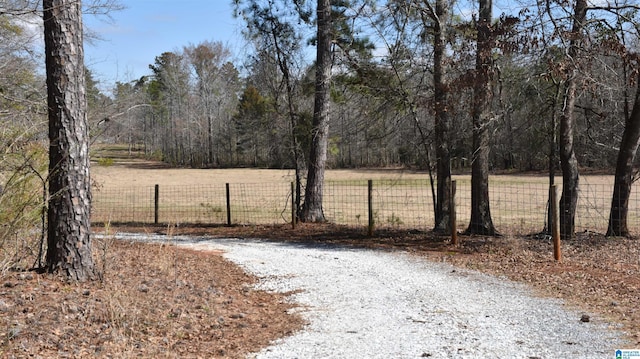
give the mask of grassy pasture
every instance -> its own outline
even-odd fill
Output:
[[[159,221],[163,223],[197,223],[226,224],[226,201],[225,184],[229,182],[232,223],[253,224],[287,223],[291,218],[291,200],[290,185],[295,173],[291,170],[249,169],[176,169],[164,168],[160,165],[139,160],[122,164],[100,167],[96,162],[92,168],[92,176],[95,181],[93,222],[154,222],[154,184],[160,185]],[[324,209],[328,219],[334,223],[367,226],[368,220],[367,179],[373,179],[372,201],[374,218],[377,227],[429,229],[433,226],[433,202],[427,173],[402,170],[329,170],[326,174]],[[546,176],[524,175],[496,175],[490,177],[490,193],[492,216],[497,229],[506,234],[526,234],[542,230],[545,224],[548,192],[548,180]],[[601,175],[581,176],[579,202],[576,223],[577,231],[605,232],[607,224],[613,180],[613,176]],[[459,230],[465,230],[470,216],[470,175],[456,175],[457,189],[456,203]],[[631,231],[640,232],[640,209],[638,203],[638,190],[634,187],[630,204],[629,223]],[[561,178],[557,178],[555,183],[561,183]]]

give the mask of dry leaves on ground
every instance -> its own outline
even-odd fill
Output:
[[[15,272],[1,278],[0,299],[0,356],[8,358],[37,357],[47,358],[54,357],[226,357],[239,358],[266,346],[274,339],[289,335],[304,327],[301,318],[288,312],[291,307],[282,295],[254,290],[255,280],[216,253],[191,251],[171,245],[129,243],[106,239],[94,242],[94,253],[100,270],[104,272],[103,281],[81,284],[64,284],[56,278],[31,272]],[[422,231],[378,230],[374,238],[368,238],[364,229],[344,227],[327,224],[319,225],[302,224],[295,229],[285,226],[187,227],[171,230],[173,234],[219,237],[260,238],[277,241],[321,241],[341,246],[407,251],[430,259],[509,278],[530,285],[538,294],[566,300],[570,306],[595,315],[590,321],[607,320],[629,333],[629,347],[639,347],[640,340],[640,241],[631,239],[610,239],[587,233],[579,234],[576,240],[563,243],[563,262],[554,262],[551,242],[545,239],[523,238],[491,238],[460,236],[460,247],[449,246],[446,238]],[[123,227],[117,230],[166,234],[167,226]]]
[[[0,298],[0,358],[75,358],[108,357],[181,358],[242,357],[267,345],[274,339],[288,335],[302,327],[302,321],[298,316],[287,314],[291,306],[282,295],[253,290],[254,279],[216,253],[191,251],[168,245],[120,242],[108,239],[104,242],[93,243],[99,269],[104,271],[103,279],[91,283],[67,284],[52,276],[30,272],[11,273],[1,279]]]

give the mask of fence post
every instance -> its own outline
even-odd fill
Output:
[[[155,184],[154,189],[154,224],[158,224],[159,222],[159,184]]]
[[[451,192],[450,215],[451,239],[453,245],[456,246],[458,245],[457,226],[457,221],[455,201],[456,191],[456,182],[454,179],[451,183]]]
[[[373,205],[372,196],[373,182],[370,178],[370,180],[368,180],[368,191],[367,195],[368,199],[368,236],[373,238],[374,224]]]
[[[295,189],[295,185],[293,181],[291,183],[291,221],[292,229],[295,229],[296,225],[296,214],[297,210],[295,200],[295,194],[296,196]]]
[[[226,190],[226,202],[227,222],[227,226],[231,226],[231,211],[230,192],[230,187],[229,183],[227,183],[225,184]]]
[[[552,216],[552,221],[551,226],[552,234],[554,249],[554,259],[557,261],[561,261],[560,235],[559,222],[559,210],[557,200],[557,185],[551,185],[550,193],[550,197]]]

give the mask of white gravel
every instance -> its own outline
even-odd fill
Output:
[[[556,358],[613,358],[615,349],[624,345],[620,332],[609,328],[606,323],[593,315],[590,322],[580,322],[582,312],[568,310],[560,301],[534,297],[525,286],[502,279],[452,267],[443,263],[435,263],[406,254],[318,245],[287,244],[253,240],[171,237],[177,244],[199,249],[220,249],[225,251],[225,257],[262,279],[260,288],[280,292],[299,291],[290,298],[301,306],[299,310],[309,323],[302,332],[278,341],[250,358]],[[117,237],[124,239],[141,239],[138,235],[121,234]],[[146,236],[146,240],[163,240],[163,236],[153,237]]]

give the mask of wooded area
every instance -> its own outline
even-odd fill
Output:
[[[370,0],[232,0],[237,17],[246,23],[245,38],[252,49],[248,58],[235,62],[229,49],[211,34],[211,40],[156,55],[147,75],[129,82],[117,82],[107,94],[99,89],[111,86],[95,82],[90,68],[80,72],[82,36],[63,41],[58,37],[82,27],[82,16],[71,15],[63,27],[44,27],[45,39],[53,34],[46,52],[77,65],[68,74],[47,66],[47,75],[58,76],[45,82],[44,55],[37,51],[39,35],[32,30],[49,7],[60,17],[81,2],[60,0],[42,8],[38,1],[14,0],[0,4],[0,118],[2,122],[1,197],[3,223],[13,224],[1,236],[8,239],[17,228],[46,222],[41,210],[43,200],[58,208],[56,196],[70,188],[64,181],[52,186],[60,160],[51,158],[47,175],[45,127],[56,123],[51,113],[75,130],[62,153],[82,163],[88,142],[125,143],[173,166],[198,168],[253,167],[296,169],[296,204],[300,220],[322,221],[323,168],[398,167],[425,169],[431,179],[436,231],[449,231],[451,172],[472,172],[472,211],[467,233],[496,234],[489,206],[488,176],[491,171],[548,171],[551,183],[557,170],[563,177],[560,211],[561,236],[573,237],[581,169],[616,170],[608,232],[611,236],[629,236],[626,221],[630,189],[636,178],[636,154],[640,138],[639,5],[629,0],[600,3],[552,1],[492,3],[488,0],[473,2]],[[84,13],[103,14],[120,8],[115,0],[97,0],[83,4]],[[79,193],[70,195],[72,204],[88,202],[88,190],[78,187]],[[55,82],[64,83],[66,95],[47,93]],[[79,101],[62,106],[54,99],[67,96]],[[85,110],[89,140],[83,134]],[[59,133],[49,139],[54,144],[64,137]],[[73,164],[62,172],[77,170]]]
[[[490,171],[562,171],[561,232],[565,238],[573,235],[580,168],[615,169],[621,145],[627,146],[635,162],[635,136],[622,144],[623,130],[631,128],[637,90],[638,5],[629,1],[600,7],[580,1],[571,4],[551,1],[529,4],[503,3],[498,18],[493,18],[494,4],[486,1],[452,4],[436,1],[331,1],[330,70],[327,76],[321,50],[313,58],[305,41],[323,48],[322,23],[313,13],[322,14],[319,1],[234,1],[237,15],[247,23],[246,38],[255,49],[243,64],[230,62],[230,51],[217,41],[185,46],[183,50],[158,55],[149,75],[130,83],[119,83],[109,104],[120,117],[102,134],[102,141],[123,142],[144,148],[148,155],[178,166],[205,168],[248,166],[297,169],[299,186],[308,169],[315,169],[317,158],[326,151],[327,165],[334,168],[403,166],[428,170],[434,180],[436,230],[447,230],[451,171],[471,171],[475,179],[471,194],[475,202],[468,233],[495,234],[488,204],[488,175]],[[323,192],[315,180],[319,172],[312,171],[307,177],[301,218],[315,193]],[[633,165],[619,168],[622,183],[633,183]],[[611,234],[625,234],[622,220],[612,220]],[[327,105],[318,97],[329,80],[332,85]],[[627,189],[616,194],[614,209],[620,207]],[[306,220],[322,220],[318,209]]]

